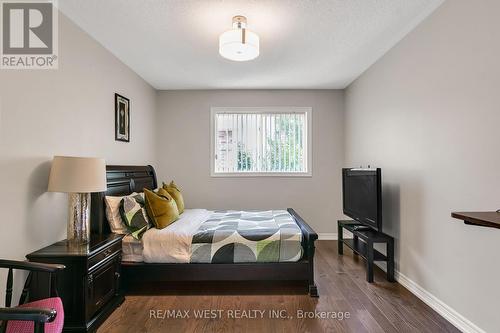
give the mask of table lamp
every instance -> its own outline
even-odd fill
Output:
[[[50,172],[48,188],[48,192],[61,192],[69,194],[69,217],[67,229],[67,238],[69,242],[80,244],[84,244],[89,242],[90,234],[90,193],[106,191],[106,167],[105,160],[101,158],[78,157],[62,156],[54,156]]]

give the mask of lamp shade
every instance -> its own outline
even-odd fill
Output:
[[[79,157],[61,156],[54,156],[49,177],[48,192],[80,193],[89,193],[106,191],[107,187],[106,182],[106,164],[104,159],[100,158]]]

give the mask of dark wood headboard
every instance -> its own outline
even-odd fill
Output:
[[[106,234],[111,232],[106,218],[104,197],[107,195],[112,196],[122,196],[130,194],[134,192],[142,192],[144,188],[151,189],[157,188],[157,180],[155,170],[151,165],[143,166],[126,166],[106,165],[107,192],[92,193],[91,198],[91,233],[96,234]]]

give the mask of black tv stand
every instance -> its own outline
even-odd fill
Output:
[[[366,277],[368,282],[373,282],[373,267],[374,261],[383,261],[387,262],[387,280],[394,283],[394,238],[381,232],[379,232],[364,225],[358,222],[350,220],[338,220],[338,254],[343,256],[343,245],[345,245],[353,250],[353,253],[366,259],[367,269],[367,273]],[[374,243],[386,243],[387,251],[387,256],[374,249]],[[343,229],[350,231],[353,235],[353,239],[343,239]]]

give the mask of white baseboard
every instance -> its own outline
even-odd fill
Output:
[[[396,281],[421,300],[462,332],[467,333],[487,333],[483,330],[452,308],[415,282],[397,270],[395,270],[395,277]],[[382,269],[386,273],[386,266],[384,262],[379,263],[375,262],[375,265]]]
[[[338,234],[336,233],[318,233],[318,240],[337,240],[338,238]]]
[[[404,287],[430,307],[462,332],[467,333],[487,333],[483,330],[438,298],[415,282],[397,270],[395,272],[395,279]],[[338,237],[337,233],[318,233],[318,240],[337,240]],[[385,272],[386,271],[386,267],[385,263],[374,263]],[[352,234],[345,234],[343,238],[351,238]]]
[[[338,233],[318,233],[318,240],[338,240]],[[352,238],[352,234],[350,233],[345,232],[344,234],[344,238],[347,239]]]
[[[483,330],[445,303],[429,292],[403,274],[396,270],[395,275],[396,280],[403,286],[420,299],[461,331],[465,333],[487,333]]]

